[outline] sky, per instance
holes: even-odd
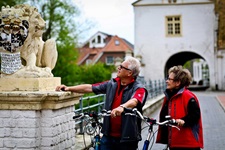
[[[136,1],[137,0],[74,0],[76,5],[78,6],[81,11],[81,15],[89,20],[91,20],[95,23],[95,27],[90,30],[86,36],[86,40],[88,39],[97,32],[100,31],[108,34],[115,35],[116,35],[127,40],[133,44],[134,44],[134,13],[132,3]]]

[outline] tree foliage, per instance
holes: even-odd
[[[50,0],[46,1],[44,0],[38,1],[32,1],[32,4],[37,7],[42,15],[43,18],[46,22],[46,29],[43,35],[43,39],[44,41],[48,39],[53,38],[56,40],[57,44],[58,58],[56,66],[53,71],[54,76],[61,77],[62,81],[62,83],[67,84],[71,84],[75,82],[75,81],[74,77],[76,73],[76,69],[79,69],[77,65],[76,64],[76,60],[78,56],[77,48],[76,50],[75,47],[77,47],[77,36],[76,32],[77,28],[74,18],[78,17],[80,13],[78,8],[77,7],[72,1],[68,0]]]
[[[81,82],[86,83],[88,82],[90,84],[101,82],[107,80],[109,80],[111,78],[111,74],[114,69],[115,71],[115,67],[113,66],[106,66],[106,65],[102,63],[98,63],[94,65],[85,65],[80,67],[80,75],[81,73],[80,80]]]
[[[10,6],[14,6],[14,5],[22,3],[26,1],[27,0],[1,0],[0,3],[0,8],[2,8],[2,6],[8,6],[6,5]]]

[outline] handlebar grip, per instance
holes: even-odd
[[[108,110],[108,111],[104,109],[100,112],[104,113],[109,114],[111,113],[111,110]]]
[[[65,87],[63,87],[62,89],[61,87],[61,91],[65,91]]]
[[[124,107],[124,113],[132,113],[133,111],[133,109],[132,108],[128,108]]]
[[[175,119],[171,119],[170,121],[169,119],[170,124],[175,125],[177,125],[177,123]]]
[[[82,114],[80,114],[76,116],[73,116],[73,119],[76,119],[81,117],[82,116],[84,115]]]

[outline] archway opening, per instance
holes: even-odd
[[[209,68],[207,63],[203,57],[196,53],[190,52],[179,52],[181,53],[176,53],[176,54],[170,57],[166,63],[164,71],[165,79],[168,75],[168,72],[169,68],[170,68],[177,65],[181,65],[185,68],[186,68],[191,72],[193,79],[192,84],[189,86],[197,88],[201,87],[204,89],[208,88],[209,86],[209,78],[210,80],[209,73]]]

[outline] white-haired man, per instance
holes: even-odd
[[[108,110],[112,110],[111,113],[111,117],[105,117],[103,122],[103,126],[102,130],[103,136],[101,139],[101,150],[136,150],[138,146],[138,143],[141,139],[141,121],[135,117],[131,117],[127,115],[121,115],[125,108],[137,108],[142,113],[142,108],[147,98],[148,93],[144,86],[136,80],[139,74],[140,70],[140,62],[136,58],[132,57],[127,57],[120,65],[118,68],[117,77],[105,82],[93,84],[85,84],[74,86],[67,87],[69,86],[61,85],[56,87],[56,91],[60,91],[62,88],[66,91],[70,91],[80,93],[89,93],[93,92],[96,94],[106,94],[106,99],[104,109]]]

